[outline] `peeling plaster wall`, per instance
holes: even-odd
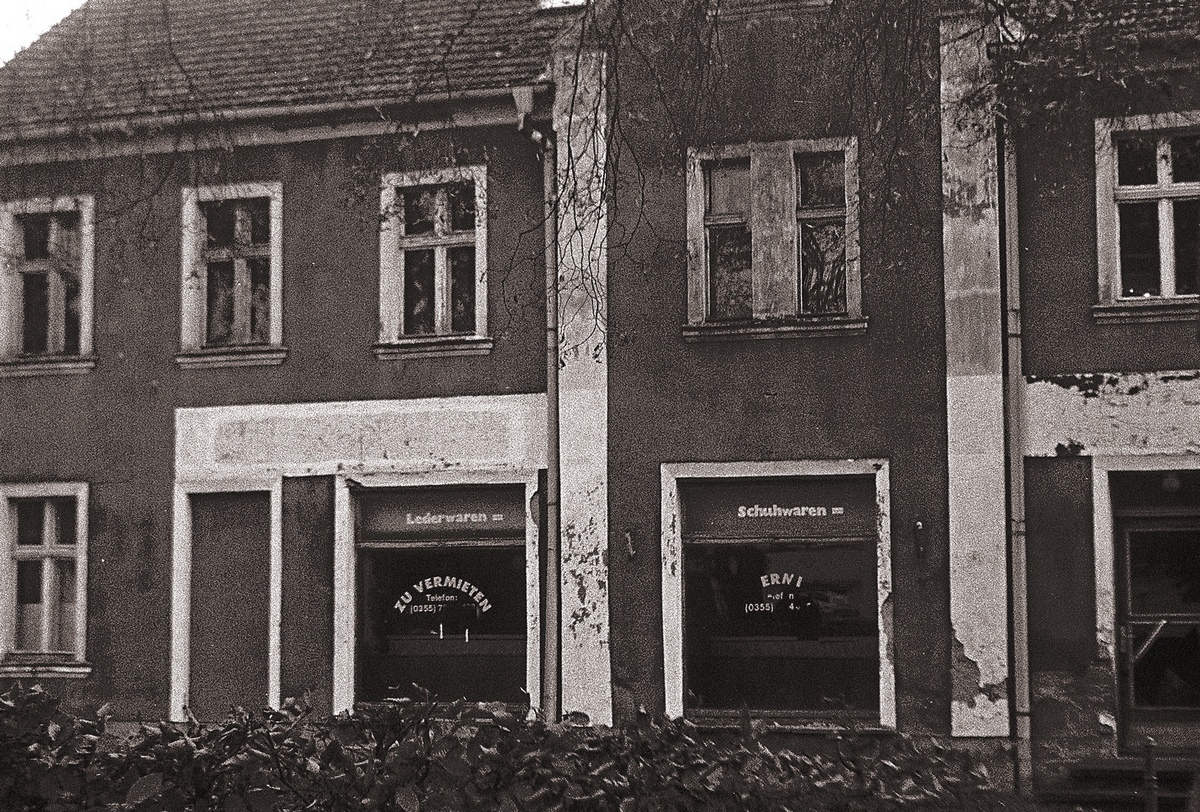
[[[955,16],[941,21],[943,239],[945,279],[950,546],[950,616],[953,635],[951,721],[954,736],[1004,736],[1009,734],[1008,679],[1007,509],[1005,502],[1005,432],[1001,316],[1000,227],[994,123],[985,112],[964,123],[962,100],[986,85],[987,40],[974,16]]]

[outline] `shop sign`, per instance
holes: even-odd
[[[496,487],[412,488],[366,491],[360,499],[362,537],[367,540],[395,540],[425,538],[524,538],[526,526],[525,490],[523,486]]]
[[[684,534],[690,536],[744,538],[816,538],[872,536],[876,534],[877,513],[874,476],[829,476],[724,480],[698,480],[680,484],[683,506]]]

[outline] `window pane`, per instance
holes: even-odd
[[[247,260],[251,283],[250,342],[257,344],[270,343],[270,260],[265,258]]]
[[[404,221],[404,234],[409,235],[434,232],[435,228],[437,205],[437,187],[413,187],[401,191]]]
[[[234,264],[230,262],[217,262],[207,264],[207,301],[206,344],[210,346],[230,345],[233,339],[234,301],[234,285],[235,281]]]
[[[1200,181],[1200,136],[1190,135],[1171,139],[1172,169],[1173,182],[1193,182]]]
[[[56,587],[55,602],[51,608],[52,614],[50,628],[52,637],[48,646],[51,650],[70,651],[74,649],[75,641],[76,568],[76,561],[69,559],[64,559],[56,562]]]
[[[20,500],[15,502],[17,514],[17,544],[24,546],[37,546],[43,544],[45,511],[43,500]]]
[[[475,247],[460,247],[449,249],[448,256],[451,273],[451,331],[456,332],[473,332],[475,328]]]
[[[76,211],[56,212],[53,217],[57,227],[57,236],[50,252],[59,260],[58,269],[63,272],[77,272],[79,260],[79,213]]]
[[[800,154],[796,159],[800,207],[845,207],[845,166],[843,152],[826,153]]]
[[[1129,532],[1130,610],[1136,614],[1200,614],[1200,529],[1190,528],[1175,530],[1169,529]]]
[[[1120,254],[1122,289],[1122,296],[1156,296],[1160,294],[1160,269],[1158,219],[1158,203],[1153,202],[1122,203],[1118,207],[1119,216]]]
[[[49,214],[25,214],[18,217],[23,230],[24,256],[26,260],[47,259],[50,255],[50,222],[51,218]]]
[[[473,183],[466,183],[448,186],[448,202],[450,210],[450,218],[451,228],[456,231],[471,230],[475,229],[475,187]]]
[[[211,248],[233,246],[235,239],[236,211],[236,205],[234,201],[201,202],[200,207],[205,217],[206,223],[206,245]]]
[[[386,549],[365,549],[359,551],[356,699],[370,701],[411,693],[412,683],[428,689],[446,701],[459,698],[526,704],[526,589],[524,545],[520,542],[512,546],[406,549],[401,545]]]
[[[1180,295],[1200,294],[1200,200],[1181,200],[1174,202],[1175,234],[1175,257],[1176,293]]]
[[[753,315],[752,303],[751,256],[751,232],[745,224],[708,227],[709,253],[709,318],[715,320],[748,319]]]
[[[53,500],[52,505],[56,522],[56,530],[54,543],[60,545],[74,545],[76,541],[76,506],[74,498],[62,498]]]
[[[433,333],[435,329],[434,298],[435,294],[434,275],[434,251],[430,249],[404,251],[404,334],[409,335]]]
[[[820,223],[801,222],[800,259],[802,274],[800,294],[800,312],[812,314],[842,313],[846,311],[846,267],[845,258],[846,242],[844,221]]]
[[[749,174],[750,166],[748,160],[718,162],[710,164],[706,172],[708,184],[707,215],[739,215],[746,218],[749,213]]]
[[[42,601],[42,561],[17,561],[17,617],[15,647],[20,650],[39,650],[43,647],[41,643]]]
[[[64,292],[64,334],[63,353],[75,355],[80,354],[80,331],[81,289],[78,274],[63,274]]]
[[[878,657],[876,547],[873,541],[817,542],[755,540],[740,544],[686,543],[685,548],[685,704],[691,708],[836,711],[843,710],[873,711],[878,707]]]
[[[266,244],[270,242],[270,198],[253,198],[241,202],[248,210],[251,228],[251,241],[255,244]]]
[[[26,353],[46,353],[49,348],[49,288],[47,275],[38,273],[26,273],[22,275],[23,289],[23,308],[22,351]]]
[[[1127,138],[1117,141],[1118,159],[1118,184],[1123,185],[1136,185],[1153,184],[1157,182],[1156,165],[1156,141],[1152,138]]]

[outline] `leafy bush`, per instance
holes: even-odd
[[[288,700],[282,709],[255,715],[238,709],[221,724],[146,724],[128,741],[104,735],[104,712],[87,719],[67,714],[39,688],[17,687],[0,697],[0,810],[62,812],[70,810],[235,812],[384,810],[390,812],[655,812],[673,810],[772,812],[887,812],[898,809],[987,809],[1004,801],[986,790],[987,775],[961,754],[909,737],[830,739],[829,755],[806,755],[770,749],[755,735],[705,736],[684,720],[647,720],[622,728],[592,728],[518,718],[501,706],[467,703],[437,704],[428,695],[391,702],[356,715],[316,719],[303,702]]]

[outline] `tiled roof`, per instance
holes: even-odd
[[[531,83],[545,70],[552,40],[567,20],[563,12],[537,11],[537,0],[91,0],[0,69],[0,130],[55,124],[85,124],[134,116],[233,111],[303,105],[401,103],[418,95],[498,88]]]

